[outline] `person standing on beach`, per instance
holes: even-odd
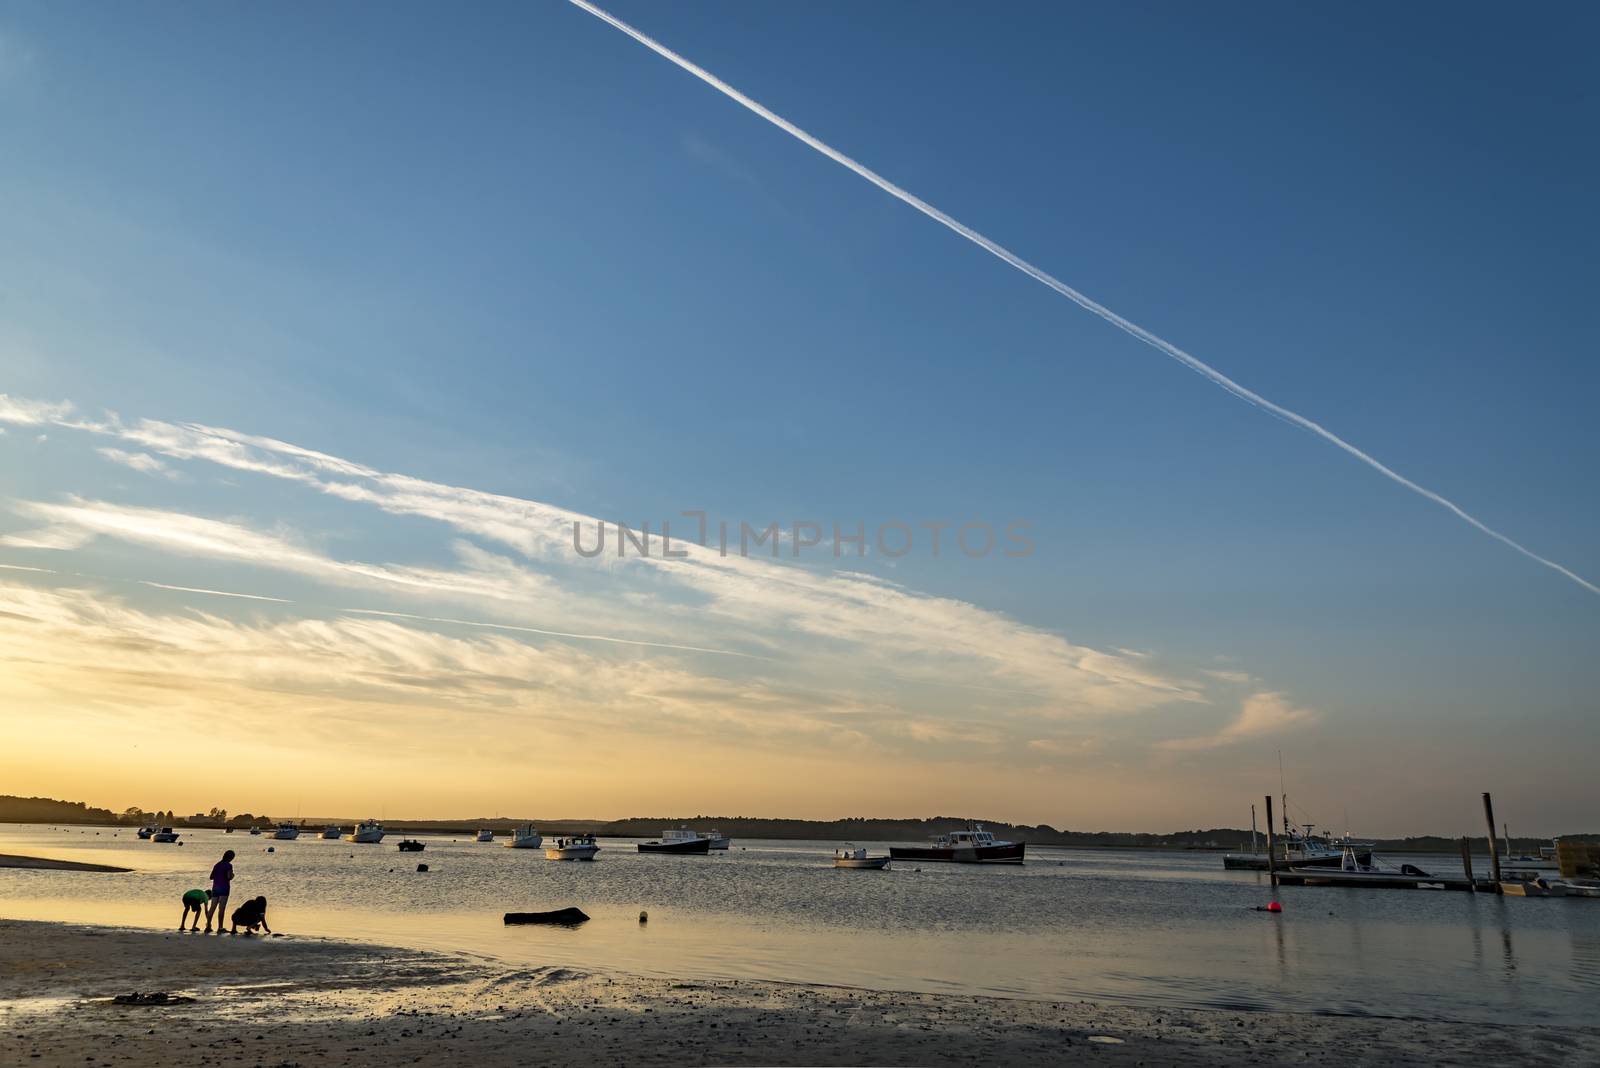
[[[193,915],[193,923],[188,929],[192,931],[198,930],[201,916],[211,898],[210,892],[199,888],[186,891],[182,897],[183,911],[178,930],[183,931],[192,911]]]
[[[206,934],[211,932],[212,916],[216,916],[218,934],[222,933],[226,913],[225,909],[233,876],[233,867],[231,863],[235,856],[234,850],[227,850],[211,872],[211,890],[210,899],[206,906]]]

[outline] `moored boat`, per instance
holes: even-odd
[[[412,839],[403,839],[398,844],[399,851],[406,852],[419,852],[425,850],[425,843]]]
[[[890,847],[891,859],[935,862],[972,863],[999,863],[1024,864],[1025,842],[1012,842],[997,839],[980,824],[969,823],[966,828],[938,836],[931,846],[911,847]]]
[[[146,824],[138,829],[137,833],[137,837],[142,840],[149,840],[158,832],[159,828],[154,824]]]
[[[884,870],[888,868],[892,860],[890,856],[870,857],[866,848],[849,845],[835,850],[832,867],[850,869]]]
[[[1411,864],[1402,864],[1398,869],[1386,868],[1371,861],[1369,852],[1365,861],[1354,843],[1347,843],[1340,855],[1340,862],[1337,866],[1315,865],[1290,867],[1284,874],[1302,879],[1302,885],[1362,885],[1383,888],[1412,888],[1429,885],[1444,885],[1442,880]]]
[[[357,825],[351,833],[345,836],[345,840],[353,843],[366,844],[374,844],[381,843],[386,833],[381,823],[376,820],[368,819]]]
[[[638,843],[637,850],[641,853],[655,853],[697,855],[709,854],[710,840],[696,835],[691,837],[670,839],[664,832],[662,840]]]
[[[554,844],[545,847],[545,858],[553,860],[592,861],[600,849],[593,834],[558,838]]]
[[[338,825],[330,824],[325,827],[319,836],[323,839],[334,840],[341,838],[343,831]]]
[[[479,829],[476,833],[475,842],[493,842],[495,835],[494,831],[489,829]]]
[[[171,827],[162,827],[152,834],[150,840],[157,843],[174,843],[179,840],[180,834]]]
[[[540,848],[543,843],[543,838],[532,824],[526,824],[514,830],[512,839],[503,844],[508,848]]]
[[[710,844],[710,849],[715,850],[729,850],[731,846],[731,840],[728,836],[721,834],[716,828],[708,832],[704,832],[702,836],[706,838]]]
[[[300,829],[293,823],[286,821],[279,823],[273,833],[272,837],[277,840],[293,840],[299,837]]]

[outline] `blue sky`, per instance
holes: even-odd
[[[1472,791],[1546,772],[1551,753],[1593,743],[1595,596],[1495,543],[1304,433],[1249,408],[917,215],[577,9],[557,4],[473,8],[118,10],[26,3],[0,8],[0,198],[0,392],[90,413],[232,428],[402,474],[634,523],[697,507],[737,521],[1029,520],[1039,548],[1030,559],[870,558],[851,567],[1093,649],[1148,652],[1169,681],[1212,669],[1249,674],[1247,686],[1072,729],[1098,749],[1092,776],[1059,746],[1002,814],[1069,825],[1227,820],[1276,780],[1275,751],[1307,752],[1298,775],[1328,805],[1351,803],[1329,761],[1441,782],[1446,802],[1394,789],[1430,828],[1470,827]],[[1597,93],[1584,51],[1598,20],[1580,4],[1515,19],[1487,5],[1319,12],[1266,5],[1012,6],[998,13],[956,5],[618,5],[610,9],[847,153],[1274,400],[1312,417],[1529,546],[1592,579],[1600,570],[1592,401]],[[169,478],[111,463],[81,431],[13,426],[0,443],[0,484],[13,502],[91,501],[212,519],[313,542],[340,559],[437,568],[459,560],[435,519],[345,506],[292,483],[177,465]],[[10,546],[0,562],[86,573],[268,594],[315,580],[104,536],[71,550]],[[1175,786],[1148,810],[1099,812],[1079,790],[1114,763],[1133,783],[1157,764]],[[967,722],[952,699],[876,682],[847,694],[887,720]],[[1188,757],[1160,743],[1220,733],[1261,692],[1308,713]],[[923,754],[872,739],[909,766],[934,769],[972,746],[999,768],[1038,732],[1012,717],[998,735]],[[1593,795],[1579,777],[1517,800],[1551,832],[1583,819]],[[638,602],[608,576],[562,576],[577,618]],[[704,798],[828,814],[836,804],[797,788]],[[936,789],[860,799],[881,811],[943,810]],[[719,638],[716,622],[656,619],[629,632]],[[860,651],[812,648],[794,674],[825,674]],[[106,586],[118,602],[174,618],[193,608]],[[573,782],[573,805],[598,814],[601,788]],[[270,608],[231,602],[203,607],[233,619]],[[12,534],[39,528],[26,512],[0,521]],[[673,593],[658,606],[692,614],[698,601]],[[1039,711],[1058,743],[1063,712]],[[987,812],[982,792],[948,799]]]

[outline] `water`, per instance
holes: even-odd
[[[696,858],[637,854],[633,840],[605,840],[595,863],[550,863],[540,851],[429,836],[424,854],[399,854],[393,843],[361,846],[309,836],[290,842],[217,831],[186,831],[183,847],[139,842],[130,831],[0,826],[0,852],[89,860],[138,869],[127,875],[0,869],[0,916],[175,928],[183,889],[200,886],[224,847],[237,850],[234,900],[265,893],[274,930],[473,953],[518,965],[555,965],[684,979],[747,978],[903,990],[1171,1005],[1559,1024],[1589,1023],[1600,988],[1600,901],[1504,898],[1448,892],[1280,887],[1281,917],[1251,910],[1270,898],[1265,873],[1223,871],[1217,854],[1030,848],[1027,866],[899,865],[887,872],[834,870],[831,842],[736,841],[728,854]],[[578,905],[595,919],[576,929],[502,926],[502,912],[552,909]],[[1407,857],[1430,872],[1460,874],[1459,858]]]

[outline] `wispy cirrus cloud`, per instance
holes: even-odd
[[[646,620],[722,638],[682,644],[727,647],[726,635],[736,635],[748,651],[827,661],[830,667],[905,682],[949,686],[1031,702],[1042,716],[1069,717],[1137,712],[1171,702],[1205,702],[1204,693],[1153,668],[1148,655],[1094,649],[961,600],[927,595],[858,572],[824,571],[767,560],[720,555],[715,548],[686,544],[687,558],[580,559],[571,549],[573,526],[598,520],[559,506],[409,477],[269,437],[200,424],[84,417],[71,406],[0,397],[0,419],[71,428],[118,439],[169,460],[198,461],[298,484],[339,500],[442,523],[457,532],[456,552],[466,566],[457,570],[333,559],[282,530],[270,532],[207,517],[79,499],[23,502],[18,511],[47,524],[34,540],[103,536],[285,570],[345,585],[360,584],[494,604],[528,623],[526,605],[540,605],[581,618]],[[464,539],[496,543],[523,558],[519,565]],[[607,583],[602,593],[579,589],[598,573]]]
[[[1279,734],[1289,730],[1312,725],[1320,718],[1315,711],[1291,704],[1284,694],[1276,692],[1258,692],[1246,698],[1237,717],[1210,736],[1170,739],[1158,743],[1160,748],[1171,751],[1200,750],[1224,747]]]
[[[127,451],[111,447],[100,447],[96,451],[107,459],[142,473],[167,477],[176,477],[176,473],[163,461],[146,453]]]

